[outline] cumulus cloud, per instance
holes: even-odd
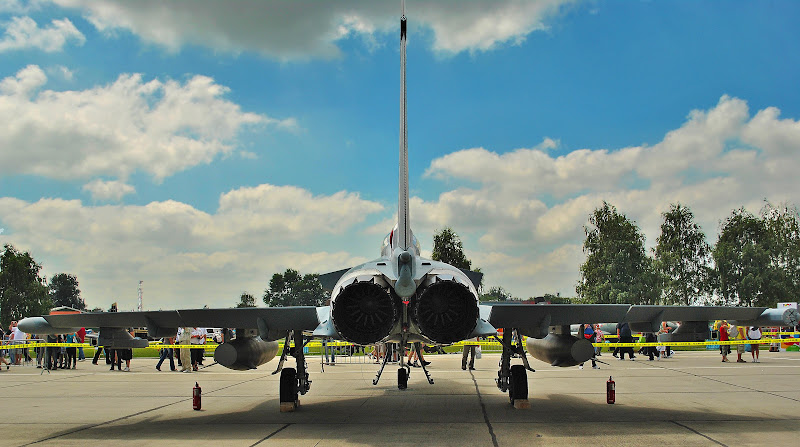
[[[339,250],[330,252],[318,249],[320,242],[328,238],[337,237],[361,224],[368,215],[382,211],[382,205],[361,198],[355,193],[342,192],[317,196],[296,187],[261,185],[256,187],[236,189],[221,195],[218,209],[213,213],[204,212],[184,203],[169,200],[140,205],[110,205],[88,206],[77,200],[47,199],[31,202],[8,197],[0,198],[0,221],[12,233],[2,241],[26,248],[52,273],[66,270],[79,276],[88,305],[107,305],[113,301],[135,304],[135,283],[140,279],[146,280],[148,295],[161,304],[147,307],[232,306],[243,289],[260,296],[274,272],[290,267],[300,269],[306,273],[331,271],[364,262],[363,258]]]
[[[746,101],[725,95],[709,110],[693,110],[680,127],[669,132],[657,144],[613,149],[581,149],[558,157],[545,152],[550,143],[500,154],[483,148],[464,149],[432,160],[425,175],[455,183],[464,181],[476,186],[459,188],[442,193],[437,200],[426,202],[415,198],[414,228],[429,232],[447,225],[453,226],[472,245],[475,258],[488,260],[477,262],[488,275],[502,275],[512,284],[536,284],[538,289],[526,293],[513,289],[520,296],[556,291],[572,295],[579,274],[574,247],[580,247],[588,215],[606,199],[642,227],[649,246],[653,246],[660,231],[661,215],[672,203],[679,202],[691,207],[712,244],[716,239],[719,221],[741,205],[757,211],[763,200],[797,202],[792,193],[800,188],[800,178],[796,174],[800,144],[800,121],[781,118],[778,108],[769,107],[751,116]],[[535,268],[565,247],[573,248],[559,265],[568,270],[560,274]],[[513,261],[504,262],[501,253]]]
[[[103,201],[111,200],[112,201],[120,201],[124,196],[135,192],[135,187],[119,181],[105,181],[97,179],[84,185],[82,189],[90,193],[93,199]]]
[[[47,52],[61,51],[68,41],[74,42],[78,45],[85,43],[85,36],[66,18],[59,20],[54,18],[50,25],[42,28],[30,17],[14,17],[5,26],[5,31],[0,41],[0,52],[35,48]]]
[[[215,157],[228,155],[236,151],[236,136],[249,126],[259,125],[286,130],[297,129],[297,122],[292,118],[280,120],[264,115],[242,111],[239,105],[225,99],[228,88],[206,76],[196,75],[183,82],[172,80],[146,79],[140,74],[122,74],[112,83],[80,91],[39,91],[47,81],[47,76],[39,66],[31,65],[0,81],[0,120],[3,129],[0,138],[0,174],[32,174],[61,179],[113,176],[123,180],[137,170],[149,173],[157,181],[197,165],[211,162]]]
[[[82,10],[89,21],[101,32],[110,33],[125,30],[135,34],[145,41],[176,51],[185,45],[200,45],[223,51],[254,51],[283,60],[312,57],[336,57],[339,53],[337,41],[354,36],[363,38],[368,45],[374,45],[376,33],[395,32],[398,26],[399,5],[393,2],[338,1],[334,2],[298,1],[291,2],[246,0],[237,2],[235,8],[218,1],[189,0],[168,2],[153,0],[130,2],[119,0],[52,0],[60,6]],[[432,29],[434,50],[447,53],[458,53],[464,51],[488,51],[500,45],[521,43],[533,31],[547,29],[546,22],[573,0],[507,0],[503,1],[472,1],[455,4],[448,2],[408,1],[407,7],[410,23]]]

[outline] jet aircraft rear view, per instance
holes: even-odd
[[[379,258],[336,274],[329,305],[320,307],[300,306],[277,308],[201,309],[41,316],[26,318],[19,322],[20,329],[28,333],[45,334],[65,333],[81,327],[100,327],[98,345],[121,348],[147,346],[147,340],[134,340],[124,329],[128,327],[147,327],[150,337],[173,337],[178,327],[215,327],[236,328],[236,338],[225,341],[216,348],[215,358],[221,365],[234,370],[255,369],[281,355],[274,374],[280,374],[279,402],[282,411],[292,411],[297,407],[299,396],[308,393],[311,387],[305,355],[301,348],[310,338],[332,338],[362,345],[386,342],[419,351],[422,344],[445,345],[476,337],[495,337],[503,345],[495,384],[517,408],[528,404],[528,371],[533,372],[526,354],[554,366],[573,367],[591,358],[593,349],[588,341],[571,335],[569,325],[590,322],[628,322],[634,331],[656,331],[662,321],[682,321],[685,331],[674,333],[675,341],[696,339],[707,335],[707,321],[717,319],[737,320],[741,325],[798,322],[797,310],[789,309],[778,313],[759,308],[606,305],[537,305],[518,303],[480,304],[476,285],[467,273],[451,265],[421,257],[419,245],[410,226],[406,94],[406,46],[407,20],[403,12],[400,22],[400,100],[398,218],[397,224],[384,239]],[[401,355],[398,366],[397,387],[406,390],[411,370]],[[386,355],[372,383],[377,385],[390,357]],[[433,377],[423,364],[423,371],[429,384],[434,384]],[[294,367],[283,365],[294,357]],[[281,351],[279,340],[285,341]]]

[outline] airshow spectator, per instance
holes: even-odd
[[[631,331],[629,326],[627,322],[622,323],[618,323],[616,327],[619,343],[633,343],[633,339]],[[633,347],[619,347],[619,360],[624,360],[625,354],[627,352],[631,361],[634,361]]]
[[[740,326],[731,326],[731,332],[728,337],[736,340],[745,340],[745,328]],[[741,344],[737,344],[737,363],[746,363],[746,360],[743,359],[742,356],[745,352],[745,345],[740,343]]]
[[[130,363],[132,359],[133,355],[132,348],[117,349],[117,364],[118,370],[122,370],[120,368],[122,359],[126,362],[125,372],[130,372]],[[133,328],[128,328],[128,332],[130,333],[131,337],[135,336]]]
[[[666,321],[662,321],[661,327],[658,333],[659,335],[662,334],[668,334],[672,329],[672,328],[668,326]],[[672,351],[670,347],[671,346],[664,346],[665,356],[663,357],[667,358],[671,358],[672,356]]]
[[[66,369],[72,369],[76,369],[76,361],[77,347],[66,347],[66,366],[65,364]],[[77,337],[76,333],[66,334],[65,342],[75,344]]]
[[[467,370],[467,359],[469,355],[469,369],[474,371],[474,363],[476,351],[478,344],[478,338],[474,337],[463,342],[462,363],[462,370]]]
[[[591,343],[595,343],[596,338],[595,333],[594,327],[590,324],[581,324],[579,331],[579,335]],[[594,355],[591,359],[593,369],[599,369],[596,363],[596,359]],[[583,363],[579,363],[579,369],[583,369]]]
[[[600,324],[596,324],[595,327],[595,343],[603,343],[604,341],[604,335],[602,330]],[[597,346],[596,348],[595,346],[595,356],[601,356],[602,347],[601,346]]]
[[[729,328],[726,320],[722,320],[718,330],[719,335],[720,347],[720,352],[722,356],[722,362],[729,362],[727,356],[731,351],[730,346],[726,344],[722,344],[722,342],[727,342],[729,338],[729,334],[728,332]]]
[[[17,321],[12,321],[11,333],[11,337],[14,341],[13,344],[23,344],[26,342],[27,334],[21,331],[17,326]],[[20,365],[22,361],[25,356],[23,349],[14,349],[11,351],[15,354],[12,357],[12,362],[16,365]]]
[[[86,331],[86,329],[82,327],[76,332],[78,342],[80,343],[84,343],[85,339]],[[85,355],[83,347],[82,346],[78,348],[78,361],[84,361],[85,359]]]
[[[171,371],[176,371],[175,364],[173,356],[173,349],[167,346],[173,345],[174,339],[173,337],[163,339],[163,343],[162,347],[160,351],[160,355],[159,360],[156,366],[156,370],[161,371],[160,367],[166,358],[168,357],[170,362],[170,367]]]
[[[660,354],[655,346],[646,346],[645,351],[648,356],[648,361],[653,361],[654,357],[660,360]],[[653,343],[657,342],[657,337],[655,333],[651,332],[647,332],[645,335],[645,343]]]
[[[200,346],[203,344],[203,340],[205,335],[204,329],[196,327],[191,330],[190,340],[190,344]],[[191,350],[191,363],[193,371],[198,371],[198,364],[202,355],[203,347],[194,348],[194,346]]]
[[[184,348],[180,350],[180,365],[182,365],[182,368],[180,372],[191,372],[191,353],[189,349]],[[177,341],[179,345],[186,345],[190,343],[191,337],[192,328],[188,327],[179,327],[177,334]]]
[[[762,337],[761,329],[757,325],[749,328],[748,335],[749,340],[759,341]],[[751,343],[751,353],[754,363],[760,363],[759,356],[759,343]]]

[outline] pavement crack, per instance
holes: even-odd
[[[690,427],[673,420],[670,422],[694,433],[707,439],[712,442],[724,447],[728,447],[727,445],[708,436]]]
[[[486,406],[483,400],[482,395],[479,390],[478,384],[476,379],[471,369],[469,372],[473,382],[479,401],[481,408],[482,414],[494,447],[499,447],[497,439],[487,413]]]
[[[292,425],[294,424],[292,423],[288,423],[276,430],[271,433],[250,446],[248,447],[254,447],[259,444],[269,439],[278,433]]]
[[[647,365],[661,369],[690,375],[694,377],[701,378],[719,383],[731,386],[758,393],[766,394],[772,396],[790,400],[800,403],[800,399],[798,399],[774,393],[775,392],[764,391],[742,385],[732,383],[725,381],[686,371],[679,368],[671,368],[657,364]]]
[[[57,434],[25,444],[22,444],[20,447],[37,444],[47,441],[74,434],[83,431],[102,426],[111,424],[137,416],[168,407],[191,399],[193,398],[186,398],[166,404],[110,420],[95,424],[86,425],[73,430]],[[262,377],[256,377],[255,378],[232,384],[206,393],[209,394],[259,379]],[[266,439],[278,432],[287,427],[284,427],[269,435]],[[259,443],[263,441],[262,439]]]

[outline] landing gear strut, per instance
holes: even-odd
[[[496,380],[497,386],[501,391],[509,393],[509,398],[512,405],[518,409],[531,408],[528,399],[527,370],[535,371],[529,367],[522,343],[521,339],[517,331],[512,329],[504,329],[503,333],[503,337],[500,341],[503,347],[498,373],[498,377]],[[522,357],[524,365],[511,365],[511,359],[514,357]],[[517,345],[512,345],[512,334],[515,333],[519,341]]]
[[[296,359],[297,368],[284,368],[281,370],[280,383],[280,412],[293,412],[299,405],[299,401],[298,394],[303,395],[309,391],[311,382],[307,371],[307,367],[303,351],[304,345],[303,335],[301,331],[293,331],[294,347],[287,352],[289,335],[287,338],[287,344],[283,349]]]

